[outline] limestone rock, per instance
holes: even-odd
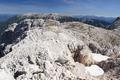
[[[5,77],[0,77],[4,79],[9,77],[13,80],[83,80],[100,80],[102,75],[103,76],[107,77],[108,76],[106,72],[106,67],[109,62],[104,59],[105,62],[99,62],[94,68],[92,67],[92,70],[97,69],[101,70],[100,71],[100,75],[95,76],[89,75],[86,71],[86,66],[91,68],[95,63],[94,62],[93,52],[97,52],[94,54],[100,54],[109,55],[109,56],[110,58],[115,52],[117,56],[113,56],[118,59],[120,47],[119,39],[120,39],[119,35],[116,35],[116,32],[111,31],[99,28],[97,28],[93,26],[78,22],[69,22],[61,23],[58,21],[56,19],[56,15],[51,14],[47,16],[35,15],[36,19],[30,19],[32,18],[22,20],[18,23],[12,24],[10,28],[6,29],[4,33],[0,36],[0,69],[0,74],[2,73],[9,76]],[[116,61],[112,61],[112,65],[116,66],[116,65],[118,66],[118,61],[117,64],[113,63]],[[33,15],[28,13],[27,17],[32,17]],[[93,73],[90,72],[91,70],[88,72],[92,74],[97,74],[97,72]],[[117,66],[115,70],[120,70]],[[111,49],[111,54],[110,56],[109,53]],[[105,73],[102,71],[104,69]],[[60,17],[58,14],[57,16]],[[55,19],[50,19],[53,18]],[[10,72],[10,77],[9,75]]]

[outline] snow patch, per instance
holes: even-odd
[[[107,60],[109,58],[111,57],[109,57],[104,55],[92,53],[93,60],[96,60],[94,61],[99,62]]]
[[[86,73],[91,75],[92,76],[99,76],[104,74],[104,73],[103,69],[96,65],[92,65],[88,67],[85,67],[85,71]]]

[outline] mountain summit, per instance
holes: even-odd
[[[9,24],[7,28],[3,32],[0,37],[0,76],[0,80],[102,80],[116,79],[120,78],[119,73],[118,75],[120,69],[120,65],[118,65],[120,61],[119,57],[120,55],[120,36],[116,34],[117,33],[113,30],[108,30],[83,23],[74,21],[73,20],[68,22],[64,21],[69,18],[71,17],[60,17],[58,18],[51,14],[43,16],[39,14],[35,15],[34,16],[30,14],[31,15],[25,15],[22,17],[13,18],[13,23]],[[61,23],[59,19],[63,19]]]

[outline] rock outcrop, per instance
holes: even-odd
[[[117,17],[117,18],[112,24],[110,27],[112,29],[120,28],[120,17]]]

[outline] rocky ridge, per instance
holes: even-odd
[[[40,18],[42,19],[25,19],[21,21],[18,23],[14,23],[8,26],[10,27],[5,30],[5,31],[0,38],[0,57],[1,55],[0,62],[0,73],[3,77],[0,78],[0,80],[53,80],[103,80],[107,80],[116,79],[116,80],[120,78],[117,74],[120,73],[115,71],[119,70],[119,65],[120,43],[120,36],[116,34],[116,32],[115,31],[98,28],[93,26],[78,22],[68,22],[60,23],[59,21],[51,19],[46,19]],[[93,53],[96,54],[109,56],[110,59],[106,58],[106,59],[99,62],[94,59]],[[94,69],[98,69],[104,74],[96,75],[90,75],[95,73],[88,72],[90,68]],[[109,63],[110,67],[106,69],[106,68]],[[93,68],[93,67],[97,67],[98,68]],[[5,75],[8,77],[3,76]],[[99,72],[94,72],[97,73]]]

